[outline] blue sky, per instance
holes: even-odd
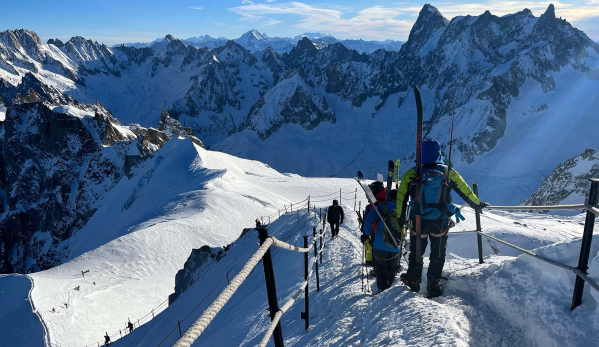
[[[36,31],[42,39],[57,38],[67,40],[72,36],[78,35],[111,45],[124,42],[146,42],[170,34],[181,39],[206,34],[234,38],[253,28],[272,36],[293,36],[306,32],[322,32],[339,38],[386,39],[406,40],[410,30],[424,2],[404,1],[329,0],[325,1],[300,0],[296,1],[276,0],[172,0],[168,1],[152,0],[86,0],[82,1],[46,0],[9,1],[0,0],[0,30],[24,28]],[[460,15],[478,15],[489,9],[494,15],[502,15],[530,8],[537,17],[543,13],[550,2],[520,1],[489,1],[475,2],[459,0],[432,2],[447,19]],[[556,8],[556,15],[568,20],[595,40],[599,40],[599,0],[552,1]]]

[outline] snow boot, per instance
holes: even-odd
[[[404,273],[400,275],[400,279],[403,284],[409,287],[409,289],[413,292],[419,292],[420,290],[420,283],[416,281],[412,280],[409,280],[407,277],[407,273]]]
[[[432,298],[441,296],[443,294],[441,282],[440,284],[440,278],[428,277],[427,286],[427,298]]]

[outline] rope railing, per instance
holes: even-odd
[[[549,264],[572,272],[576,274],[572,303],[570,307],[572,311],[582,303],[582,297],[585,283],[588,283],[590,287],[599,292],[599,284],[593,279],[589,277],[587,272],[590,255],[595,218],[599,213],[599,209],[597,205],[599,198],[599,179],[595,178],[590,180],[591,184],[588,201],[583,204],[553,205],[541,206],[491,206],[485,207],[490,210],[539,210],[543,211],[550,210],[587,210],[585,222],[577,268],[572,266],[546,258],[538,254],[482,232],[480,217],[481,217],[481,211],[477,209],[475,211],[479,259],[479,263],[483,264],[482,235],[489,240],[493,240]],[[476,182],[473,186],[474,193],[478,196],[478,185]]]
[[[525,211],[544,210],[582,210],[586,208],[585,204],[574,204],[570,205],[559,205],[537,206],[495,206],[491,205],[486,207],[486,209],[493,210],[521,210]]]
[[[596,215],[597,216],[599,216],[599,208],[598,208],[587,203],[586,205],[585,203],[585,209],[590,212]]]
[[[307,279],[303,282],[295,293],[280,309],[274,316],[261,341],[258,347],[265,347],[272,336],[276,327],[279,323],[282,316],[297,300],[304,291],[309,282],[309,278],[310,278],[318,261],[318,257],[323,253],[326,245],[326,225],[321,234],[315,234],[313,240],[312,244],[310,248],[316,247],[316,237],[322,237],[323,242],[319,251],[315,255],[314,259],[312,263],[312,268],[309,273]],[[273,245],[277,245],[274,242]]]
[[[265,345],[274,332],[280,321],[282,314],[288,310],[304,291],[308,284],[315,267],[317,267],[318,256],[322,254],[325,245],[326,223],[323,223],[323,228],[321,233],[317,234],[314,227],[313,241],[308,248],[305,238],[305,247],[298,247],[281,240],[271,235],[266,237],[256,252],[251,256],[242,269],[211,304],[205,310],[202,314],[173,346],[178,347],[191,346],[202,333],[247,277],[252,270],[267,253],[270,258],[269,248],[272,246],[300,253],[307,253],[314,249],[315,253],[312,268],[306,276],[304,281],[294,295],[273,316],[270,324],[263,339]],[[300,224],[298,219],[298,226],[291,232],[291,236],[310,216],[309,212]],[[317,237],[321,239],[321,250],[315,250]],[[273,233],[277,231],[290,220],[295,216],[291,215],[290,219],[284,224],[280,226]],[[304,259],[308,259],[306,254]]]
[[[210,323],[239,287],[243,283],[250,273],[273,243],[273,238],[269,238],[262,244],[241,270],[233,279],[229,284],[209,306],[204,312],[172,347],[189,347],[197,339]]]
[[[314,243],[312,243],[310,247],[306,248],[298,247],[272,237],[273,245],[274,246],[292,251],[304,253],[309,252],[314,247]]]

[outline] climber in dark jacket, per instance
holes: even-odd
[[[337,237],[339,232],[339,225],[343,223],[344,219],[344,215],[343,208],[339,205],[337,200],[333,200],[333,205],[328,208],[328,214],[327,221],[330,225],[331,233],[333,239]]]
[[[366,215],[364,222],[364,233],[361,237],[361,241],[364,243],[374,234],[374,238],[372,256],[377,281],[377,285],[379,292],[383,291],[391,287],[394,281],[396,275],[399,269],[399,250],[386,244],[382,234],[387,232],[384,228],[384,223],[380,220],[379,215],[375,212],[371,212]],[[388,201],[386,202],[389,215],[395,213],[396,205],[396,201]],[[382,207],[383,197],[375,206],[381,214],[385,213]]]

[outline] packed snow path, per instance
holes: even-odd
[[[509,322],[499,318],[493,310],[469,293],[467,282],[484,280],[493,272],[485,271],[487,267],[496,267],[502,260],[486,264],[475,272],[462,270],[478,266],[478,260],[453,259],[447,263],[445,271],[452,276],[443,297],[433,300],[426,299],[422,294],[412,293],[396,279],[393,287],[375,296],[362,292],[360,276],[362,270],[363,246],[359,240],[359,227],[353,211],[346,211],[346,216],[350,216],[340,228],[340,237],[331,243],[325,255],[325,265],[321,267],[321,292],[311,296],[311,328],[307,334],[286,341],[289,345],[308,346],[360,346],[403,345],[426,346],[440,345],[463,346],[524,346],[529,345],[520,330],[510,326]],[[374,276],[368,276],[372,294],[377,292]]]

